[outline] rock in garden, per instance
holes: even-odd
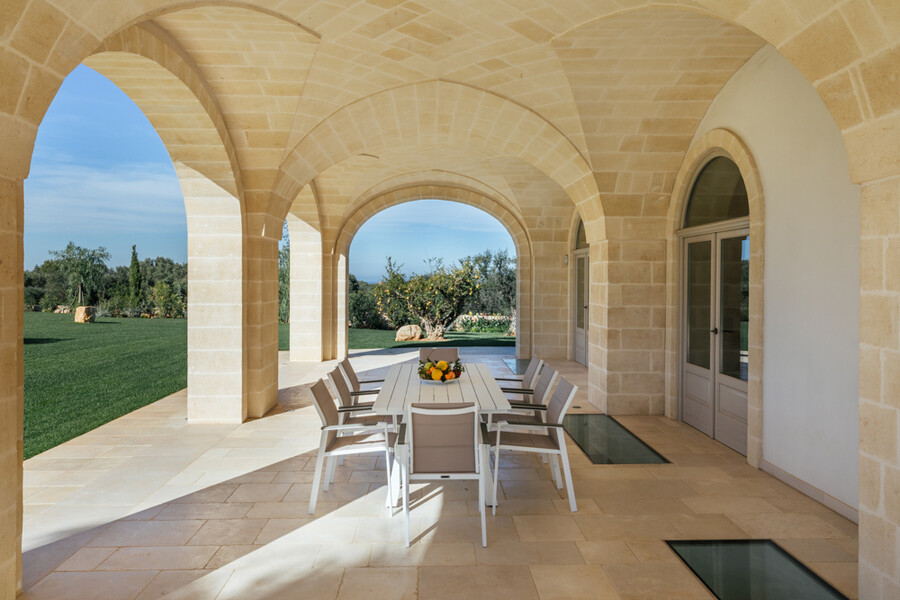
[[[75,323],[94,323],[94,312],[93,307],[89,306],[80,306],[76,308],[75,315]]]
[[[398,330],[394,341],[413,341],[422,339],[422,331],[420,326],[416,325],[405,325]]]

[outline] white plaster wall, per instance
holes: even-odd
[[[764,192],[765,218],[763,425],[763,459],[855,509],[858,503],[858,380],[860,257],[860,188],[850,182],[847,158],[840,131],[810,83],[771,46],[765,46],[731,78],[709,109],[694,139],[715,128],[728,128],[745,141],[758,166]]]

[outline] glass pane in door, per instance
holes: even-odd
[[[576,261],[576,304],[575,308],[576,326],[579,329],[585,329],[585,312],[583,307],[587,304],[586,299],[586,271],[585,267],[586,259],[583,257],[578,257]]]
[[[687,362],[706,369],[710,369],[710,339],[711,305],[712,241],[702,241],[688,244],[687,259]]]
[[[719,325],[720,333],[720,373],[728,376],[747,381],[748,375],[748,336],[749,314],[749,236],[722,239],[720,243],[720,321]]]

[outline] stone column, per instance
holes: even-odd
[[[296,216],[289,214],[287,218],[290,241],[290,361],[323,361],[323,331],[322,242],[320,232]]]
[[[0,176],[0,479],[0,586],[0,596],[13,598],[22,585],[21,543],[22,539],[23,431],[24,382],[23,359],[23,313],[24,309],[23,252],[24,193],[22,179],[10,179]]]
[[[254,227],[254,221],[263,220],[261,215],[250,215],[250,231],[261,231],[263,235],[250,235],[247,244],[249,258],[248,265],[249,287],[247,321],[248,389],[247,416],[253,418],[263,417],[278,401],[278,239],[266,234],[267,230],[277,230],[280,236],[281,227]]]
[[[192,422],[225,422],[240,423],[247,418],[247,394],[245,342],[245,309],[246,291],[244,257],[244,241],[240,204],[237,199],[200,173],[176,161],[175,166],[184,196],[187,215],[188,246],[188,419]]]
[[[342,253],[335,256],[335,321],[336,325],[335,348],[335,358],[340,359],[347,356],[348,350],[349,325],[348,312],[348,287],[349,267],[347,254]]]
[[[859,431],[860,443],[859,466],[859,598],[886,599],[900,597],[900,442],[897,437],[900,433],[900,178],[864,184],[861,193],[861,278],[859,380],[860,384]]]

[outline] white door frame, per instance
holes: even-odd
[[[588,247],[572,251],[573,288],[572,301],[572,342],[573,360],[585,366],[589,365],[589,333],[590,325],[589,316],[590,294],[590,259]],[[578,310],[584,311],[584,362],[577,361],[578,355],[576,351],[579,336],[577,324]],[[585,295],[585,301],[588,307],[582,307],[578,292],[578,267],[579,259],[584,259]]]
[[[720,241],[728,238],[749,235],[749,218],[744,217],[676,231],[680,264],[679,274],[678,313],[678,363],[677,373],[678,419],[683,421],[684,393],[684,374],[687,357],[687,267],[687,246],[692,241],[711,240],[714,260],[711,266],[715,285],[713,291],[711,317],[713,321],[712,328],[717,329],[721,323],[720,272],[721,268]],[[711,437],[716,438],[716,419],[719,412],[719,387],[735,390],[747,396],[747,382],[719,373],[720,349],[720,337],[714,338],[711,330],[710,381],[710,398],[712,405]],[[746,454],[746,446],[738,450]]]

